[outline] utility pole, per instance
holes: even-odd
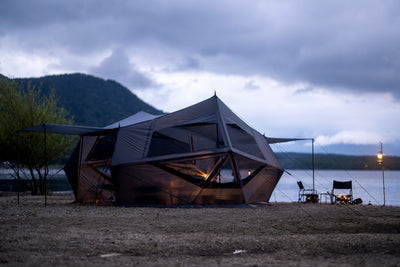
[[[383,206],[385,206],[385,189],[384,174],[384,170],[383,153],[383,144],[381,141],[380,144],[381,148],[377,155],[377,159],[378,165],[379,163],[382,167],[382,174],[383,190],[383,198],[384,202]]]

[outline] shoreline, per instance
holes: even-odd
[[[363,206],[386,207],[392,207],[400,209],[400,206],[390,204],[385,206],[376,204],[365,203],[355,204],[342,204],[338,203],[334,204],[324,201],[320,201],[317,203],[305,203],[294,201],[290,202],[278,201],[270,201],[270,202],[251,204],[247,205],[250,207],[254,207],[278,205],[296,205],[294,204],[303,205],[317,205],[340,206],[346,206],[350,207]],[[84,205],[88,205],[103,206],[100,204],[92,203],[74,203],[75,201],[74,195],[72,189],[67,191],[54,191],[50,192],[47,196],[48,199],[54,197],[60,197],[65,196],[71,199],[71,204]],[[38,202],[38,198],[39,199],[43,199],[43,204],[45,204],[45,195],[40,195],[32,196],[30,191],[24,191],[19,193],[22,200],[25,197],[30,203],[33,199],[37,199],[35,202]],[[7,191],[0,191],[0,198],[15,198],[15,203],[17,203],[17,192]],[[179,207],[179,205],[175,206],[151,205],[129,205],[123,207],[135,207],[174,208]],[[239,208],[242,206],[248,204],[231,204],[233,205],[225,204],[215,205],[204,205],[204,207],[222,207],[220,208],[229,207]],[[119,205],[114,205],[104,204],[104,206],[112,206],[119,207]],[[181,205],[181,207],[187,206],[188,207],[193,205]],[[196,205],[196,207],[200,207],[203,205]],[[60,200],[59,198],[56,202],[58,203]]]

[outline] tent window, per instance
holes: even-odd
[[[116,136],[114,135],[109,135],[111,136],[107,136],[98,138],[96,142],[88,156],[86,160],[91,161],[102,160],[111,158],[113,153],[116,141]]]
[[[231,161],[227,155],[223,157],[211,157],[203,159],[187,160],[184,161],[170,162],[166,164],[156,164],[156,166],[166,171],[198,186],[209,188],[239,188],[239,184],[236,182]]]
[[[166,166],[178,172],[191,177],[192,178],[200,182],[206,180],[217,160],[218,159],[214,158],[210,157],[210,158],[191,160],[180,161],[168,163],[164,166]]]
[[[231,142],[233,147],[240,150],[244,152],[260,158],[264,158],[255,140],[252,136],[236,125],[232,124],[227,124],[227,128]]]
[[[221,132],[217,124],[197,123],[199,124],[192,124],[181,126],[166,128],[153,133],[149,150],[148,157],[162,155],[183,153],[206,150],[217,148],[225,146],[222,140]]]
[[[176,154],[190,152],[190,144],[169,136],[162,134],[159,132],[154,132],[152,136],[151,142],[148,154],[148,157],[164,155],[172,154]]]
[[[208,187],[211,188],[240,188],[239,184],[236,181],[233,168],[232,165],[231,159],[229,159],[217,174],[213,178],[211,182]]]
[[[96,168],[97,172],[101,173],[102,175],[107,177],[109,180],[113,180],[109,177],[112,177],[110,169],[108,163],[107,165],[93,166]]]
[[[178,127],[185,131],[187,135],[190,140],[192,151],[197,151],[211,149],[220,148],[224,146],[223,139],[221,135],[221,132],[218,125],[209,123],[210,124],[202,123],[203,124],[197,123],[199,124],[192,124]]]
[[[235,158],[240,176],[243,182],[244,185],[256,176],[264,169],[266,165],[257,162],[235,154]]]

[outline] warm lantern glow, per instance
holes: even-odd
[[[382,164],[383,162],[383,155],[382,151],[379,151],[377,155],[377,160],[379,164]]]
[[[203,177],[206,178],[209,176],[206,174],[204,174]]]
[[[249,169],[248,174],[249,175],[251,175],[251,171]]]
[[[341,194],[337,196],[336,199],[336,200],[341,202],[342,203],[348,203],[352,200],[351,199],[349,195],[343,195]]]

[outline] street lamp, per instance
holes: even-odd
[[[380,150],[377,155],[377,160],[378,164],[383,164],[383,154],[382,150]]]
[[[382,166],[382,173],[383,189],[383,196],[384,202],[383,206],[385,206],[385,189],[384,176],[384,172],[383,155],[383,144],[382,142],[380,143],[381,149],[378,153],[377,156],[377,160],[378,164]]]

